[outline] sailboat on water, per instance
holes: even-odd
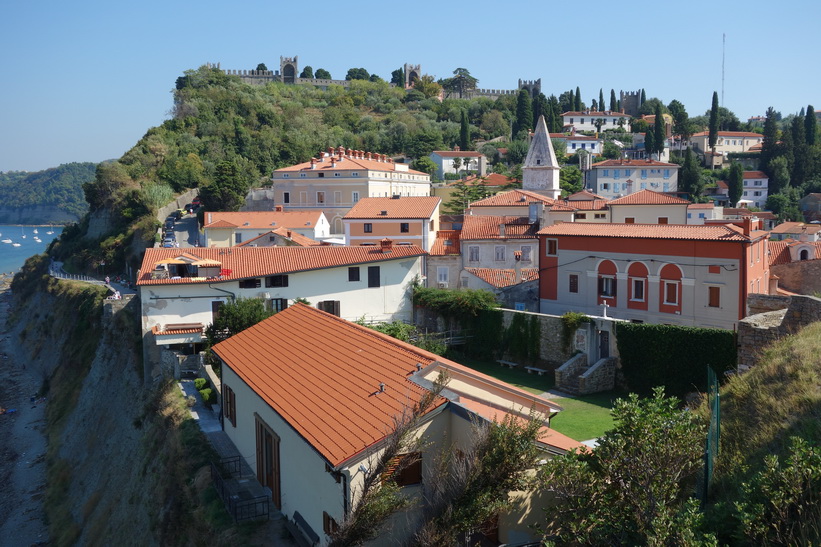
[[[38,234],[38,230],[35,228],[33,231],[34,234]]]
[[[26,235],[24,231],[24,229],[21,225],[21,235],[22,239],[25,239],[26,237]]]

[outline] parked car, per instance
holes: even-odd
[[[192,203],[191,203],[193,207],[198,207],[201,205],[201,201],[199,197],[195,197],[192,201]]]

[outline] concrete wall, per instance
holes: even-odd
[[[795,293],[804,294],[812,294],[821,293],[821,260],[809,260],[771,266],[771,275],[775,275],[779,277],[779,287]]]

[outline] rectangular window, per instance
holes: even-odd
[[[668,224],[668,217],[658,217],[658,224],[660,224],[664,225]]]
[[[708,306],[716,308],[720,307],[720,287],[716,286],[709,286],[708,289]]]
[[[242,243],[242,234],[243,233],[238,232],[234,233],[234,244],[237,245],[241,243]]]
[[[385,479],[392,478],[399,487],[411,486],[422,483],[422,456],[420,452],[414,452],[397,456],[388,463],[384,476]]]
[[[446,266],[437,266],[437,283],[443,283],[447,284],[449,280],[449,268]]]
[[[233,427],[236,427],[236,409],[235,396],[233,390],[224,383],[222,385],[223,409],[225,418],[230,422]]]
[[[332,301],[322,301],[317,303],[316,307],[317,309],[339,317],[340,315],[340,301]]]
[[[604,213],[595,213],[594,215],[594,219],[602,219],[606,218],[606,214]]]
[[[569,289],[568,289],[570,293],[579,293],[579,276],[576,274],[570,274],[569,277]]]
[[[321,172],[317,174],[318,178],[324,178],[325,174]]]
[[[358,267],[349,267],[348,270],[348,281],[351,282],[356,282],[360,281],[360,268]]]
[[[632,290],[633,290],[631,299],[637,301],[644,301],[644,295],[645,283],[644,279],[632,279],[632,286],[633,284]]]
[[[409,223],[400,223],[400,232],[403,233],[409,233]]]
[[[601,186],[601,190],[604,191],[608,191],[609,189],[609,183],[602,183]]]
[[[641,177],[642,179],[646,179],[647,177],[647,171],[646,169],[642,169],[641,172]]]
[[[334,204],[338,204],[337,205],[341,203],[341,192],[339,191],[335,191],[334,194]]]
[[[364,223],[364,230],[363,228],[364,233],[372,233],[372,223]]]
[[[319,204],[324,204],[325,202],[325,192],[323,191],[320,191],[316,192],[316,203]]]
[[[670,178],[670,169],[664,169],[663,174],[663,178],[668,179]]]
[[[635,218],[633,217],[626,217],[625,219],[625,223],[628,224],[634,224],[635,222]]]
[[[265,288],[280,287],[288,287],[288,275],[276,275],[272,276],[265,277]]]
[[[360,198],[360,194],[358,191],[354,191],[353,193],[352,191],[352,201],[353,203],[357,203],[358,202]]]
[[[619,178],[620,174],[620,173],[619,169],[614,169],[613,172],[613,178]]]
[[[505,261],[505,251],[506,247],[504,246],[495,246],[495,261]]]
[[[664,284],[664,304],[671,305],[678,305],[678,283],[674,282],[667,282],[667,280]]]
[[[530,246],[522,246],[521,249],[521,261],[524,262],[531,262],[532,260],[532,247]]]
[[[257,288],[261,287],[261,278],[253,278],[251,279],[245,279],[239,281],[239,288],[244,289],[250,289]]]
[[[471,246],[467,249],[469,249],[469,261],[472,262],[478,262],[479,260],[479,247],[477,246]]]
[[[212,301],[212,324],[219,316],[219,311],[221,307],[224,303],[223,301]]]
[[[610,276],[604,276],[599,278],[599,295],[602,297],[612,298],[616,296],[616,281],[614,277]]]
[[[380,287],[380,266],[368,266],[368,287]]]
[[[285,204],[289,204],[290,202],[290,192],[284,192],[283,195],[283,203]]]
[[[327,536],[334,533],[338,530],[338,525],[334,519],[326,512],[323,511],[323,530]]]
[[[699,213],[698,216],[698,218],[703,219],[705,218],[705,214],[703,213]]]
[[[556,256],[558,253],[558,240],[554,239],[546,239],[546,256]]]
[[[609,177],[609,169],[603,169],[602,176],[605,177]]]
[[[288,308],[288,299],[284,298],[274,298],[269,301],[270,303],[269,309],[274,313],[277,313],[284,310]]]
[[[642,182],[641,184],[640,182],[640,189],[644,190],[645,188],[646,190],[646,183]]]
[[[586,213],[576,213],[575,218],[578,219],[586,219]]]

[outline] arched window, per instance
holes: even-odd
[[[809,251],[806,249],[802,249],[799,254],[799,258],[801,261],[808,260],[809,258]]]
[[[613,261],[605,260],[600,263],[598,267],[598,305],[607,301],[608,305],[612,306],[616,306],[617,286],[616,278],[617,268]]]
[[[667,264],[661,269],[660,274],[661,281],[660,286],[661,293],[660,298],[660,310],[670,312],[680,311],[681,305],[681,283],[682,273],[679,267],[673,264]]]
[[[629,304],[636,303],[642,303],[647,301],[647,284],[648,270],[646,266],[642,263],[637,262],[630,265],[628,269],[628,307],[634,307]]]

